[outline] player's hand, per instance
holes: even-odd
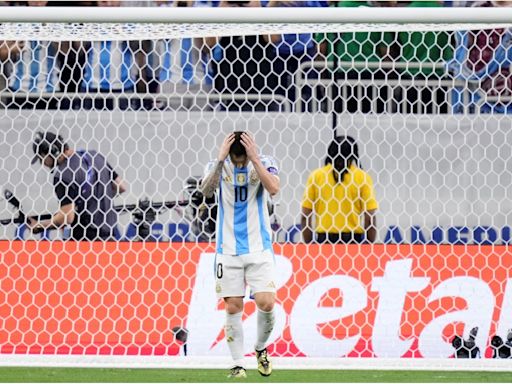
[[[241,142],[243,146],[244,146],[249,160],[252,161],[256,160],[258,157],[258,152],[256,144],[252,135],[247,132],[244,132],[241,136]]]
[[[235,134],[231,132],[224,140],[220,148],[218,157],[218,161],[224,161],[227,157],[229,153],[230,148],[233,143],[235,139]]]

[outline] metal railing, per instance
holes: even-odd
[[[286,113],[291,112],[291,103],[284,95],[260,94],[233,94],[201,93],[194,94],[172,93],[102,93],[96,92],[92,93],[86,92],[48,92],[30,93],[9,91],[5,90],[0,92],[0,104],[5,106],[7,99],[32,99],[36,98],[48,100],[54,99],[59,100],[82,100],[87,99],[114,100],[113,109],[120,109],[120,102],[124,100],[142,100],[161,101],[165,103],[178,102],[185,100],[199,100],[204,101],[213,108],[215,104],[220,102],[227,103],[225,107],[229,108],[229,102],[237,102],[237,105],[243,105],[243,102],[252,103],[259,103],[268,105],[276,104],[280,110]]]
[[[53,92],[33,93],[15,92],[8,90],[0,91],[0,107],[5,106],[8,100],[32,100],[36,98],[46,100],[81,100],[88,99],[113,100],[113,109],[120,109],[120,102],[124,100],[133,100],[162,102],[166,105],[183,101],[199,101],[194,105],[182,109],[203,109],[205,104],[214,109],[217,103],[222,102],[227,109],[230,102],[236,102],[238,107],[244,102],[253,104],[258,103],[269,106],[274,103],[283,113],[306,111],[314,112],[335,110],[337,99],[342,110],[346,110],[349,92],[358,105],[358,111],[363,109],[363,104],[370,105],[371,111],[377,111],[379,102],[384,113],[426,113],[428,108],[420,99],[410,104],[406,93],[413,90],[419,95],[425,91],[432,93],[429,113],[440,113],[443,107],[449,112],[453,110],[453,101],[450,92],[456,90],[460,96],[457,102],[461,107],[463,113],[469,113],[473,107],[477,112],[487,103],[512,104],[512,96],[489,96],[479,89],[479,82],[472,80],[467,81],[451,78],[443,63],[364,62],[339,62],[338,67],[343,69],[394,70],[420,69],[444,70],[443,78],[406,78],[370,79],[350,79],[338,78],[333,81],[333,62],[315,61],[302,63],[294,76],[295,98],[293,102],[284,96],[277,94],[252,94],[184,93],[147,93]],[[322,71],[329,70],[329,78],[322,78],[321,74],[313,78],[307,78],[310,70]],[[305,94],[306,86],[312,91],[311,100],[305,100],[301,96]],[[439,103],[434,94],[441,90],[447,95]],[[476,102],[471,102],[476,92],[480,96]],[[368,97],[368,90],[372,91],[372,97]],[[307,108],[301,105],[308,102]]]
[[[410,103],[407,97],[407,92],[414,90],[419,95],[425,92],[431,92],[432,96],[429,101],[430,107],[430,113],[440,113],[443,107],[448,111],[452,110],[452,99],[449,93],[455,89],[459,89],[462,104],[466,113],[470,103],[470,82],[452,78],[443,63],[386,62],[341,62],[337,63],[338,70],[362,70],[377,71],[382,70],[385,74],[395,70],[396,78],[355,79],[347,78],[342,78],[333,72],[334,65],[332,61],[316,61],[302,63],[295,75],[294,79],[296,99],[293,105],[293,111],[300,111],[306,87],[312,92],[312,99],[308,105],[309,112],[316,112],[322,109],[322,103],[324,103],[324,109],[330,111],[334,110],[337,97],[341,105],[341,109],[346,111],[348,94],[351,94],[357,105],[356,111],[363,111],[363,104],[370,103],[372,111],[377,111],[377,105],[380,101],[383,106],[383,112],[393,113],[395,112],[426,113],[428,107],[419,99]],[[400,76],[402,71],[411,70],[443,71],[443,75],[439,78],[411,78],[406,75]],[[445,92],[446,98],[438,101],[435,94],[441,91]],[[322,71],[328,71],[329,78],[322,78]],[[319,95],[319,88],[323,88],[325,94]],[[316,77],[308,77],[313,69]],[[372,93],[371,97],[365,96],[365,93]]]

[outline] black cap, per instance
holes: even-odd
[[[50,132],[46,132],[38,131],[35,135],[34,140],[32,145],[33,151],[35,155],[31,162],[33,164],[40,160],[44,157],[50,154],[56,159],[64,150],[65,144],[62,137],[56,133]]]

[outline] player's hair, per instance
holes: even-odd
[[[242,143],[241,142],[241,136],[243,132],[244,131],[236,131],[234,132],[235,136],[235,139],[233,143],[232,143],[229,151],[230,155],[239,156],[246,155],[246,150]]]
[[[353,137],[341,135],[343,136],[336,136],[333,141],[329,145],[324,165],[331,164],[336,168],[335,178],[341,183],[351,164],[354,163],[360,168],[358,145]],[[337,174],[337,173],[339,173],[339,179]]]

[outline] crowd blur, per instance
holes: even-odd
[[[313,33],[195,38],[175,38],[163,40],[78,42],[74,41],[0,41],[0,99],[6,108],[138,109],[167,108],[176,109],[279,110],[282,102],[299,104],[302,111],[320,99],[332,98],[335,110],[351,112],[414,112],[419,102],[424,108],[420,111],[452,113],[474,111],[506,113],[511,111],[512,83],[510,68],[512,61],[511,31],[507,29],[448,32],[417,32],[411,31],[389,32]],[[225,1],[0,1],[1,6],[87,6],[110,7],[125,6],[158,7],[450,7],[456,6],[489,7],[509,6],[507,1],[277,1],[273,0]],[[366,84],[370,80],[387,84],[407,84],[413,81],[422,87],[359,87],[350,84]],[[449,79],[451,86],[440,85],[434,93],[430,85]],[[314,86],[327,79],[333,89],[319,89]],[[154,97],[150,95],[167,95],[167,98]],[[299,79],[303,86],[297,87]]]

